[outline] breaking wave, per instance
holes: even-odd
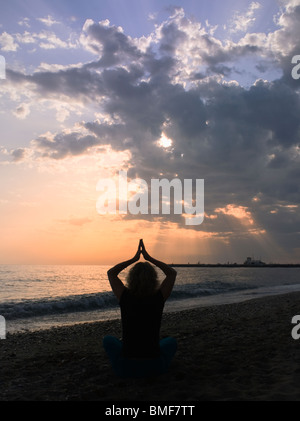
[[[99,310],[103,311],[119,307],[118,303],[112,292],[103,292],[96,294],[86,294],[74,296],[59,297],[54,299],[50,298],[35,300],[23,300],[17,302],[13,301],[0,304],[0,314],[4,316],[7,320],[13,320],[33,317],[71,313]],[[196,284],[179,285],[174,287],[170,300],[181,300],[241,291],[254,288],[256,287],[244,284],[215,281],[216,282],[207,282]]]

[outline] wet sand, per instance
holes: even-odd
[[[8,335],[7,339],[0,341],[0,401],[75,401],[80,400],[112,402],[117,401],[217,401],[221,400],[238,401],[300,401],[300,341],[293,340],[291,334],[293,326],[291,322],[293,316],[300,314],[300,292],[285,295],[257,299],[242,303],[195,309],[176,313],[164,314],[161,336],[174,336],[178,342],[178,351],[168,374],[162,376],[139,380],[123,380],[115,377],[102,347],[102,338],[108,334],[121,337],[121,326],[119,320],[86,324],[57,328],[45,331]]]

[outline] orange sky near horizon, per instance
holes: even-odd
[[[232,226],[228,226],[227,232],[211,232],[206,230],[206,223],[217,220],[222,216],[227,218],[227,223],[241,227],[255,240],[269,249],[271,244],[266,232],[257,228],[251,214],[245,208],[231,205],[221,209],[216,209],[214,215],[207,215],[201,227],[180,227],[173,222],[159,219],[154,221],[128,219],[120,215],[98,215],[96,205],[99,194],[96,190],[98,179],[110,173],[102,170],[104,160],[111,171],[124,163],[124,154],[113,156],[108,153],[95,161],[95,157],[65,160],[63,168],[58,163],[50,168],[47,162],[41,162],[39,167],[29,167],[22,164],[18,167],[19,177],[16,181],[13,171],[6,179],[7,183],[0,202],[1,227],[0,264],[113,264],[131,257],[135,253],[139,239],[143,238],[148,249],[155,257],[170,263],[214,263],[232,261],[242,263],[247,256],[243,252],[238,256],[230,243],[235,234]]]

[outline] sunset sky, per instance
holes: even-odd
[[[132,256],[141,237],[152,254],[169,262],[241,263],[250,255],[268,262],[300,262],[300,100],[300,81],[292,78],[292,57],[300,54],[300,0],[260,0],[195,0],[177,1],[167,0],[11,0],[1,7],[0,24],[0,53],[6,60],[6,79],[0,80],[0,264],[110,264]],[[129,179],[141,178],[148,182],[157,178],[205,179],[205,220],[200,226],[186,226],[183,217],[176,215],[99,215],[95,206],[100,195],[96,189],[99,179],[114,179],[119,170],[127,170]]]

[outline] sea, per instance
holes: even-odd
[[[53,266],[27,265],[0,265],[0,315],[6,319],[6,332],[11,333],[42,330],[54,327],[106,320],[120,319],[120,312],[117,300],[111,291],[107,276],[108,266],[68,265]],[[166,303],[165,312],[179,311],[192,308],[241,302],[255,298],[300,291],[300,268],[282,268],[214,267],[182,267],[176,269],[178,273],[176,284],[170,298]],[[125,270],[120,277],[125,282],[127,274]],[[163,279],[162,272],[159,279]]]

